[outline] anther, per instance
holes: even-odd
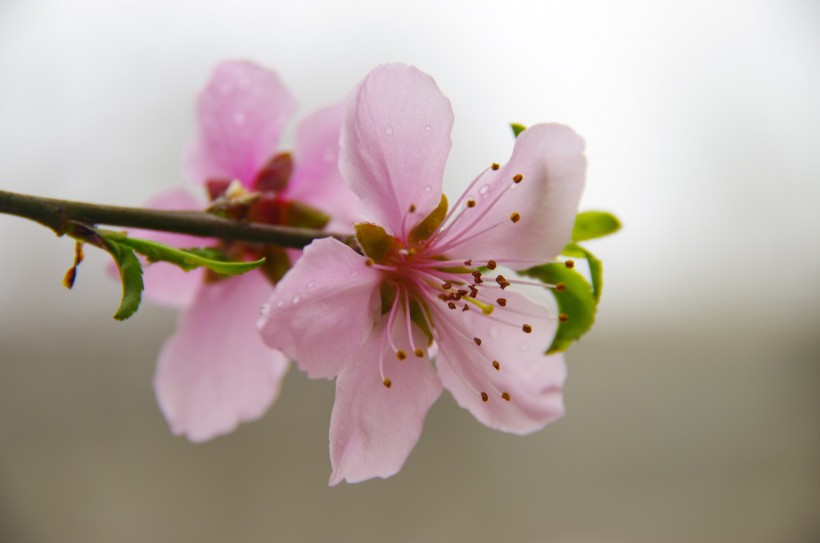
[[[500,167],[501,166],[497,163],[492,163],[491,165],[491,169],[495,171],[497,171]]]
[[[472,208],[476,206],[476,201],[471,199],[467,200],[466,204],[468,208]]]
[[[511,399],[511,398],[508,392],[503,392],[501,395],[501,396],[504,400],[509,402]]]
[[[487,264],[487,268],[491,270],[492,270],[496,269],[497,265],[497,263],[493,260],[488,260]]]
[[[475,285],[470,285],[470,297],[475,298],[478,296],[478,290]]]
[[[569,318],[569,315],[565,313],[560,313],[558,316],[558,320],[563,323],[564,323],[568,322]]]
[[[389,378],[385,378],[383,382],[384,386],[389,389],[390,387],[391,389],[392,384],[391,380]]]
[[[415,213],[416,209],[417,209],[415,205],[416,204],[411,204],[409,208],[409,212],[411,213]]]
[[[523,175],[519,173],[513,177],[513,181],[517,184],[521,182],[523,179]]]
[[[450,299],[448,294],[442,293],[438,295],[438,298],[445,302],[449,300]]]
[[[482,342],[482,340],[480,338],[476,337],[474,337],[473,340],[476,344],[476,345],[480,346]]]
[[[460,289],[456,291],[459,296],[464,296],[468,294],[468,290],[463,289]]]
[[[487,402],[489,399],[489,397],[487,393],[485,392],[481,392],[481,397],[483,402]]]
[[[464,260],[464,265],[468,267],[472,266],[472,260],[466,260],[465,262]]]
[[[374,261],[370,258],[366,258],[365,261],[365,265],[369,267],[374,265]]]
[[[452,284],[450,282],[446,281],[443,283],[442,284],[442,288],[446,290],[448,290],[452,288]]]
[[[496,277],[496,281],[502,289],[502,290],[511,284],[510,283],[510,282],[506,280],[506,279],[503,275],[499,275]]]
[[[420,358],[424,356],[424,352],[422,349],[418,348],[417,347],[414,351],[415,356]]]
[[[506,307],[507,301],[505,298],[499,298],[495,301],[497,301],[498,305],[502,307]]]
[[[521,218],[520,214],[518,212],[514,212],[510,215],[510,219],[513,223],[517,223]]]
[[[448,305],[449,309],[453,310],[456,309],[456,305],[454,302],[450,301],[447,305]]]
[[[396,356],[398,359],[399,360],[405,360],[407,357],[407,355],[405,351],[401,349],[397,351],[396,352]]]
[[[566,260],[565,263],[566,268],[570,269],[574,268],[574,261],[572,260]]]
[[[566,286],[565,283],[561,282],[558,282],[555,287],[556,291],[561,292],[565,291],[566,290]]]
[[[500,370],[500,364],[497,360],[493,360],[492,364],[494,368],[498,371]]]
[[[470,310],[469,309],[469,308],[468,304],[465,303],[462,309],[462,312]]]
[[[528,334],[532,332],[532,328],[531,325],[527,324],[523,324],[522,329],[525,333],[529,333]]]

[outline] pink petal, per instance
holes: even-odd
[[[583,140],[568,127],[554,124],[539,124],[526,129],[518,138],[510,161],[497,171],[488,170],[467,196],[478,202],[475,207],[468,210],[441,243],[454,242],[459,236],[462,240],[454,247],[446,251],[450,257],[482,260],[523,259],[543,262],[552,259],[569,241],[584,183],[586,165]],[[462,233],[469,226],[471,219],[483,213],[502,189],[512,186],[474,227]],[[500,225],[470,240],[474,234],[496,224]],[[513,184],[513,177],[518,174],[524,176],[521,184]],[[522,218],[516,223],[511,222],[510,217],[516,211]]]
[[[359,211],[358,198],[345,183],[338,168],[339,140],[344,106],[340,104],[322,109],[303,120],[297,128],[293,150],[295,158],[295,168],[287,187],[283,194],[285,198],[308,204],[332,216],[331,222],[327,226],[325,230],[342,233],[353,233],[352,224],[364,221]]]
[[[273,154],[285,124],[295,110],[296,102],[274,73],[249,62],[227,62],[218,66],[208,84],[199,97],[198,108],[199,136],[190,149],[186,167],[187,176],[192,180],[203,183],[210,179],[238,179],[248,188],[260,168]]]
[[[403,361],[397,360],[389,346],[384,350],[383,365],[384,375],[391,380],[391,388],[385,387],[379,368],[378,360],[386,339],[386,319],[381,319],[356,357],[356,363],[344,370],[337,378],[336,395],[330,426],[330,452],[333,469],[329,484],[335,485],[344,480],[353,483],[376,477],[387,478],[399,471],[421,435],[424,418],[442,391],[441,382],[427,359],[414,356],[408,340],[404,316],[400,314],[394,323],[394,339],[398,347],[412,354]],[[426,345],[426,337],[414,327],[415,345]]]
[[[342,129],[340,167],[343,175],[355,193],[360,197],[369,220],[381,225],[395,235],[402,235],[402,221],[412,204],[417,208],[416,221],[410,221],[409,228],[422,219],[439,204],[444,166],[451,146],[450,133],[453,122],[452,108],[431,77],[412,67],[399,64],[389,64],[374,69],[355,90],[347,106]]]
[[[265,346],[254,327],[262,301],[271,293],[271,286],[260,272],[250,273],[203,286],[194,305],[180,316],[177,330],[164,345],[160,354],[154,385],[160,407],[175,434],[184,435],[192,441],[203,441],[231,431],[240,423],[256,419],[266,412],[279,393],[281,382],[288,367],[285,356]]]
[[[196,269],[186,272],[175,266],[167,263],[155,263],[143,265],[144,296],[154,302],[178,308],[188,307],[192,303],[204,276],[204,270]],[[143,205],[148,208],[168,210],[195,210],[204,208],[204,204],[181,187],[173,187],[155,195]],[[182,248],[202,247],[212,245],[213,239],[149,230],[129,229],[129,235],[162,243],[173,247]],[[112,263],[109,270],[113,277],[118,277],[116,266]]]
[[[489,319],[478,311],[450,312],[436,308],[436,320],[434,324],[438,335],[439,353],[436,363],[439,375],[460,406],[468,410],[481,422],[489,427],[518,434],[530,433],[561,417],[564,412],[561,390],[567,373],[562,356],[544,356],[554,334],[556,325],[547,315],[546,308],[534,303],[517,293],[507,291],[504,296],[508,300],[506,308],[497,307]],[[522,332],[524,322],[532,327],[532,333]],[[505,392],[509,394],[511,401],[505,401],[500,395]],[[487,392],[488,402],[482,401],[481,392]],[[480,347],[471,339],[475,337],[482,339]],[[492,361],[499,361],[499,371],[493,367]],[[502,324],[499,320],[513,324]]]
[[[325,238],[314,241],[304,249],[303,255],[277,285],[259,322],[259,328],[266,343],[298,362],[300,368],[312,378],[332,378],[353,360],[369,333],[380,312],[379,288],[381,281],[381,272],[365,265],[365,258],[334,238]]]

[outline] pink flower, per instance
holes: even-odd
[[[428,75],[404,65],[386,65],[372,71],[353,93],[345,112],[341,137],[340,169],[372,222],[357,225],[357,235],[365,256],[331,238],[314,241],[276,288],[259,322],[265,342],[292,357],[311,378],[337,378],[336,395],[330,426],[331,484],[391,476],[400,469],[419,437],[425,415],[444,387],[485,426],[522,435],[539,429],[563,415],[562,388],[566,373],[562,356],[545,356],[557,324],[546,308],[507,286],[517,281],[498,273],[503,268],[522,269],[551,260],[568,243],[584,181],[583,141],[568,127],[544,124],[530,127],[518,137],[511,159],[504,165],[492,164],[473,181],[449,212],[440,190],[454,116],[449,103]],[[435,369],[429,362],[435,349]]]
[[[294,149],[295,161],[286,153],[275,154],[278,138],[297,105],[275,74],[248,62],[230,62],[219,65],[200,97],[198,106],[199,136],[190,149],[185,171],[192,180],[205,185],[215,205],[224,205],[226,212],[259,222],[296,225],[328,219],[319,211],[335,215],[329,226],[336,231],[350,231],[354,217],[355,197],[343,183],[337,167],[342,106],[326,107],[303,121],[297,129]],[[174,433],[184,435],[193,441],[202,441],[232,431],[238,423],[259,418],[277,397],[289,362],[282,354],[265,346],[255,328],[261,302],[272,293],[271,279],[279,278],[297,252],[223,241],[221,248],[233,257],[268,258],[268,267],[234,278],[217,278],[200,269],[186,273],[177,268],[160,263],[145,268],[146,295],[154,300],[182,309],[176,332],[163,344],[154,383],[159,404]],[[173,189],[156,196],[148,205],[168,209],[201,209],[205,205],[182,189]],[[177,247],[197,247],[217,244],[212,240],[172,234],[139,232],[143,236]],[[232,205],[223,195],[233,179],[248,190],[260,193],[259,198],[249,205]]]

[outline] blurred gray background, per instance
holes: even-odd
[[[129,323],[112,321],[120,288],[104,274],[105,257],[89,250],[73,292],[59,284],[72,259],[73,244],[20,219],[0,215],[0,542],[285,541],[428,542],[475,541],[561,542],[820,542],[820,286],[820,4],[808,0],[651,2],[379,2],[123,1],[0,0],[0,187],[11,191],[135,206],[163,187],[181,183],[181,152],[194,133],[193,101],[218,61],[246,57],[276,70],[300,100],[302,114],[342,96],[377,63],[403,60],[433,74],[454,105],[456,121],[446,187],[455,193],[491,160],[504,161],[513,145],[506,123],[556,121],[571,125],[588,140],[589,176],[582,208],[614,210],[626,224],[619,236],[588,244],[606,263],[606,286],[597,326],[568,356],[567,417],[538,434],[520,438],[487,430],[445,395],[431,411],[420,442],[399,476],[328,489],[327,434],[334,385],[289,372],[281,399],[263,419],[210,443],[194,445],[171,435],[154,402],[151,382],[156,352],[175,324],[175,313],[147,303]]]

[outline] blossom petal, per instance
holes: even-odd
[[[260,272],[251,272],[243,276],[226,279],[203,286],[194,304],[180,316],[177,330],[165,344],[160,354],[154,383],[159,405],[175,434],[184,435],[192,441],[203,441],[231,431],[240,423],[256,419],[264,413],[279,394],[281,382],[289,364],[282,354],[272,350],[263,343],[254,326],[261,302],[269,295],[272,287]]]
[[[374,69],[356,89],[348,103],[342,128],[340,166],[343,176],[361,200],[368,219],[383,226],[396,236],[402,234],[403,220],[412,204],[417,211],[417,222],[421,220],[439,204],[444,167],[451,145],[450,134],[453,122],[452,108],[431,77],[412,67],[399,64],[389,64]]]
[[[249,62],[226,62],[217,67],[210,81],[199,97],[198,108],[199,136],[190,149],[186,167],[187,176],[192,180],[203,183],[210,179],[238,179],[249,188],[258,170],[273,154],[285,124],[296,109],[296,102],[274,73]]]
[[[406,359],[400,362],[386,344],[386,319],[381,319],[356,357],[356,362],[338,375],[336,386],[336,396],[330,424],[330,452],[333,469],[329,484],[334,485],[343,480],[353,483],[376,477],[387,478],[399,471],[421,435],[424,419],[429,409],[441,393],[442,385],[426,356],[422,358],[414,356],[407,335],[405,317],[400,314],[394,323],[393,334],[396,346],[412,354]],[[389,389],[384,384],[378,364],[380,353],[384,350],[383,366],[384,374],[392,382]],[[414,326],[414,345],[426,345],[426,337]]]
[[[187,307],[192,303],[204,276],[204,269],[195,269],[187,272],[171,264],[159,262],[143,265],[143,280],[145,287],[144,296],[154,302],[177,308]],[[143,205],[148,208],[167,210],[193,210],[200,209],[205,205],[182,187],[173,187],[155,195]],[[173,247],[182,248],[202,247],[214,244],[212,239],[151,230],[129,229],[129,235],[162,243]],[[119,277],[116,266],[112,263],[108,271],[115,277]]]
[[[363,257],[336,239],[324,238],[313,242],[304,249],[303,255],[277,285],[258,323],[265,342],[298,362],[300,368],[312,378],[332,378],[353,361],[354,357],[369,334],[380,310],[379,288],[381,281],[381,272],[365,265]]]
[[[562,387],[566,376],[566,370],[562,356],[544,356],[554,334],[557,324],[547,314],[546,308],[530,301],[520,294],[506,291],[507,308],[498,307],[489,318],[479,311],[447,312],[436,307],[436,332],[438,336],[439,354],[436,363],[439,375],[460,406],[470,411],[477,419],[488,427],[518,434],[526,434],[540,429],[563,415]],[[531,334],[522,330],[523,324],[531,325]],[[487,393],[488,401],[482,401],[481,392]],[[503,393],[509,394],[509,402],[501,397]],[[477,345],[473,338],[480,338],[481,344]],[[494,368],[493,361],[498,362],[499,368]]]
[[[527,129],[519,135],[510,161],[496,171],[488,170],[476,184],[468,197],[476,202],[476,206],[467,210],[439,244],[453,258],[528,260],[540,262],[548,261],[558,254],[569,241],[584,183],[586,164],[583,140],[569,127],[553,124],[538,124]],[[520,174],[523,179],[518,185],[513,182],[513,177]],[[509,218],[516,212],[521,218],[515,223]],[[493,204],[496,196],[507,187],[511,187]],[[474,226],[470,222],[486,212]]]
[[[311,205],[331,216],[331,222],[325,227],[329,231],[345,233],[353,232],[352,224],[363,220],[359,212],[358,198],[345,183],[338,168],[339,140],[344,106],[340,104],[321,109],[303,120],[297,128],[293,150],[295,158],[295,168],[287,187],[283,194],[285,198]]]

